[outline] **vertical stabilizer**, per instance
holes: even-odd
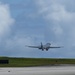
[[[41,49],[44,50],[42,42],[41,43]]]

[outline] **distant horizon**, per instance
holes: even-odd
[[[56,57],[47,57],[49,58],[43,57],[44,58],[38,57],[28,57],[16,56],[0,56],[0,57],[9,58],[31,58],[36,59],[34,58],[39,59],[75,59],[75,58],[71,58],[59,57],[60,58]]]
[[[26,57],[16,56],[18,57],[12,56],[0,56],[0,57],[7,58],[28,58],[32,59],[30,58],[37,59],[75,59],[75,58],[66,58],[64,57],[62,58],[63,57],[59,58],[54,57],[56,58],[52,57],[47,57],[49,58],[43,57],[45,58],[37,57]]]

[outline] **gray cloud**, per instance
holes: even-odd
[[[15,20],[11,17],[9,5],[8,4],[4,4],[0,2],[0,48],[1,52],[0,55],[4,55],[5,57],[5,54],[9,54],[4,50],[6,50],[5,47],[6,43],[5,45],[5,40],[7,40],[7,38],[11,33],[11,28],[13,25]]]
[[[11,17],[10,12],[9,6],[6,4],[4,4],[0,3],[0,38],[8,34],[9,32],[10,34],[10,29],[14,22],[14,19]]]
[[[75,47],[75,33],[74,35],[75,29],[75,23],[74,18],[75,20],[75,14],[73,6],[74,6],[74,0],[42,0],[35,1],[37,5],[37,7],[36,7],[34,3],[33,2],[31,3],[26,4],[22,10],[15,10],[13,4],[14,6],[14,1],[12,6],[12,4],[10,4],[13,12],[14,11],[13,15],[17,18],[15,18],[15,23],[13,28],[11,32],[11,28],[12,28],[14,22],[14,18],[11,17],[10,8],[10,6],[6,4],[0,4],[0,13],[1,15],[0,22],[1,20],[0,29],[1,27],[0,32],[1,40],[1,45],[0,47],[3,51],[0,53],[10,56],[25,56],[42,57],[69,57],[67,56],[73,57],[75,56],[74,51]],[[54,45],[61,45],[65,46],[64,49],[58,50],[51,50],[48,52],[42,52],[38,50],[26,48],[25,45],[37,45],[41,43],[38,43],[44,41],[43,42],[51,42],[53,46]],[[16,5],[18,6],[17,7],[16,9],[21,6]],[[27,4],[31,4],[30,6]],[[37,9],[38,7],[38,13],[37,10]],[[7,36],[10,35],[10,37]],[[23,1],[22,3],[24,3]],[[34,10],[35,8],[36,10]]]
[[[68,50],[69,53],[71,52],[72,47],[74,47],[75,46],[75,39],[74,39],[75,38],[75,29],[74,28],[75,28],[75,21],[74,20],[75,20],[75,12],[73,11],[71,12],[71,8],[74,9],[74,8],[72,8],[72,5],[74,2],[73,2],[74,0],[71,1],[71,0],[68,1],[68,0],[65,1],[65,0],[39,0],[37,1],[38,9],[39,10],[39,15],[42,14],[43,18],[50,24],[46,25],[47,29],[46,29],[47,30],[46,33],[48,33],[46,34],[46,39],[48,39],[48,37],[52,36],[54,38],[52,39],[53,42],[55,41],[55,42],[64,45],[65,46],[63,53],[65,52],[66,49],[66,54]],[[69,8],[71,6],[71,8]],[[69,55],[66,55],[69,56]],[[70,9],[68,10],[68,9]],[[52,32],[50,33],[50,32]],[[51,34],[51,33],[53,33]],[[72,55],[72,53],[71,54]],[[66,3],[67,3],[67,4]]]

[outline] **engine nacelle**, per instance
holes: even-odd
[[[46,48],[46,51],[48,51],[48,48]]]
[[[39,49],[41,49],[40,47]]]

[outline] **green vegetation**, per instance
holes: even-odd
[[[54,58],[56,59],[50,58],[19,58],[5,57],[0,57],[0,60],[9,60],[9,64],[0,64],[0,67],[23,67],[36,66],[44,66],[48,65],[61,64],[75,64],[75,59],[58,59]]]

